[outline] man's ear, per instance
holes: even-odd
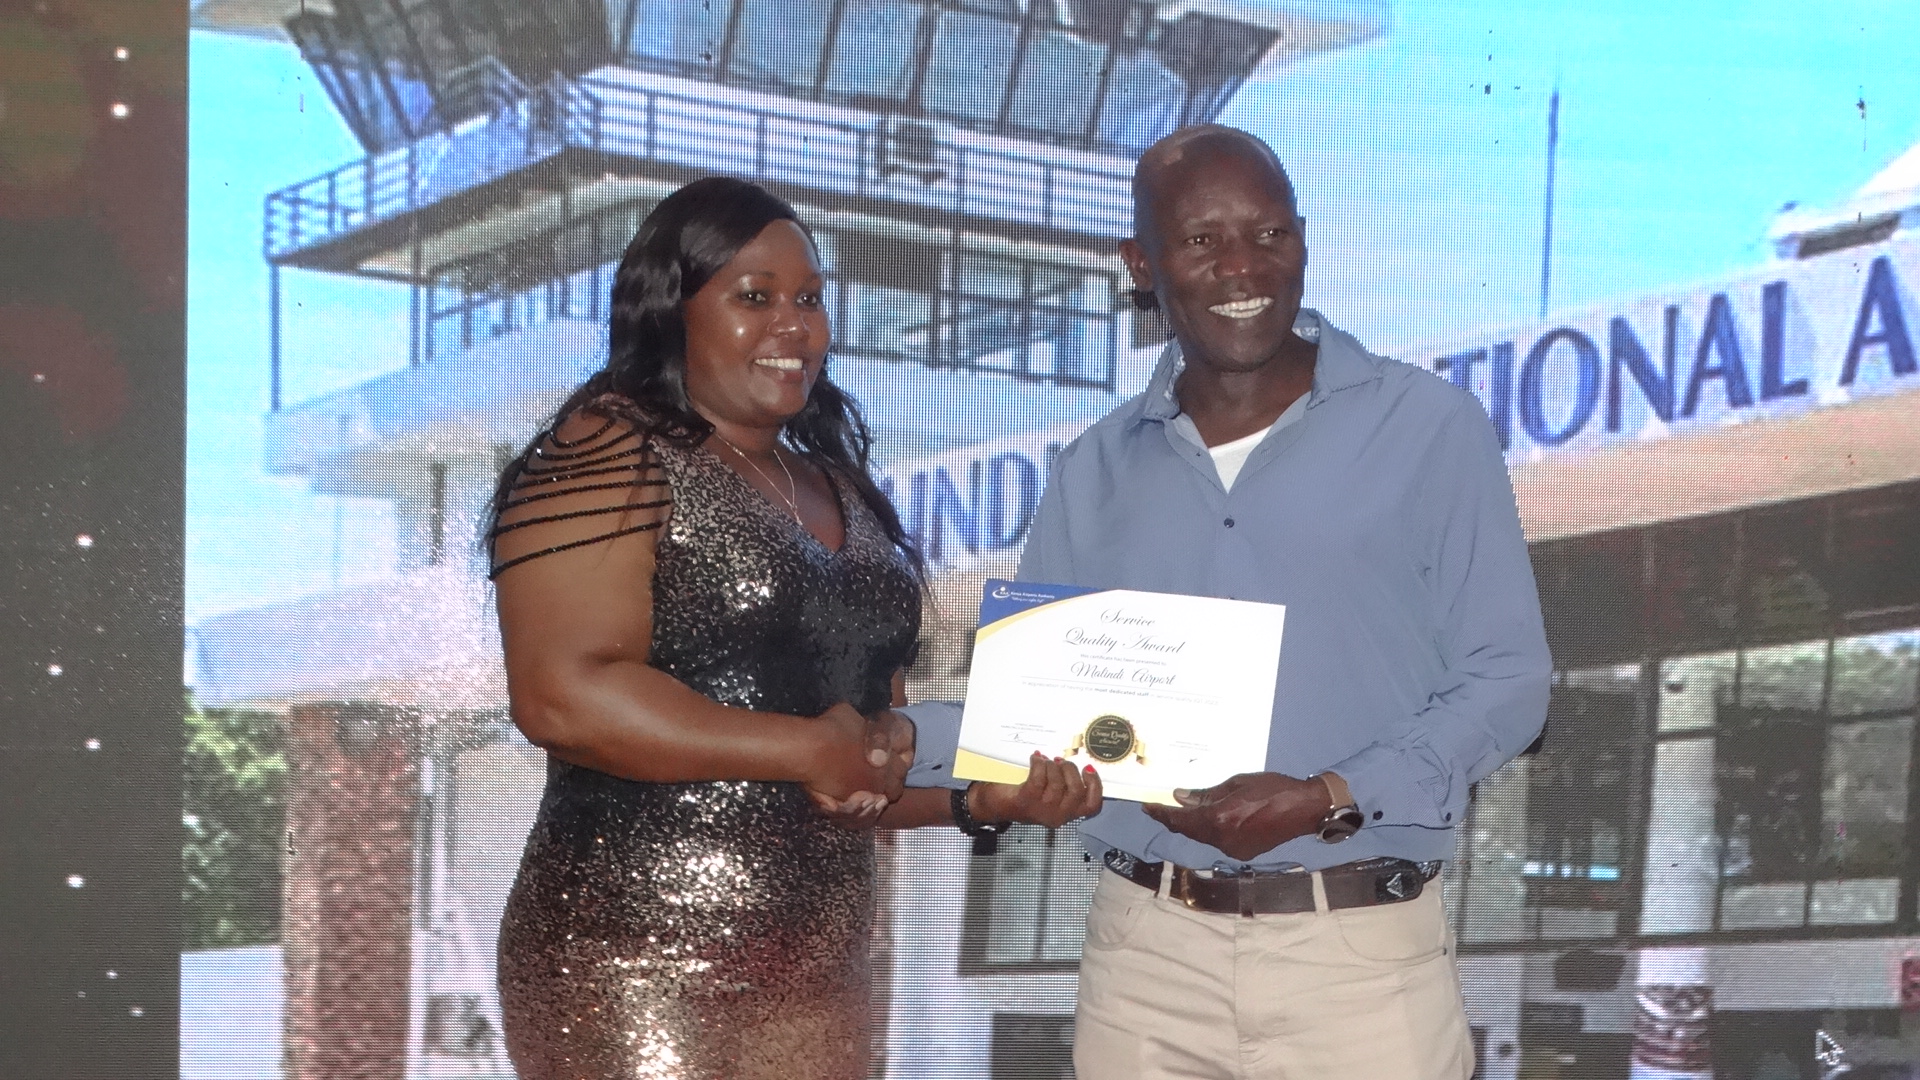
[[[1135,238],[1126,238],[1119,241],[1119,253],[1127,267],[1135,289],[1144,292],[1152,293],[1154,287],[1151,272],[1143,246]]]

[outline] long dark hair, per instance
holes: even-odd
[[[611,293],[607,362],[558,406],[544,431],[550,431],[578,411],[631,422],[643,437],[681,446],[700,445],[714,429],[694,408],[686,393],[686,336],[684,304],[772,222],[790,220],[812,237],[789,204],[757,184],[718,175],[692,181],[666,197],[647,216],[620,259]],[[782,426],[786,441],[853,485],[892,541],[920,573],[924,565],[894,506],[869,475],[872,436],[855,402],[821,371],[802,410]],[[507,496],[542,436],[538,436],[502,470],[489,510],[489,526],[496,524]]]

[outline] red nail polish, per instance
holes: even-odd
[[[1088,775],[1092,775],[1096,772],[1094,768],[1090,763],[1084,767],[1084,772]]]

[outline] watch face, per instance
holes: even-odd
[[[1344,840],[1353,835],[1363,826],[1364,817],[1355,806],[1346,806],[1333,809],[1322,822],[1318,834],[1320,841],[1328,843],[1332,843]]]

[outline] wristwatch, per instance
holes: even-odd
[[[997,848],[997,838],[1009,828],[1010,822],[982,822],[973,817],[969,804],[969,796],[974,785],[970,784],[967,788],[953,789],[950,796],[951,811],[955,826],[963,833],[973,838],[973,849],[975,855],[993,855]]]
[[[1332,805],[1319,824],[1317,836],[1323,843],[1337,843],[1350,837],[1360,830],[1364,823],[1364,817],[1357,805],[1345,780],[1335,773],[1325,772],[1315,775],[1328,790]]]

